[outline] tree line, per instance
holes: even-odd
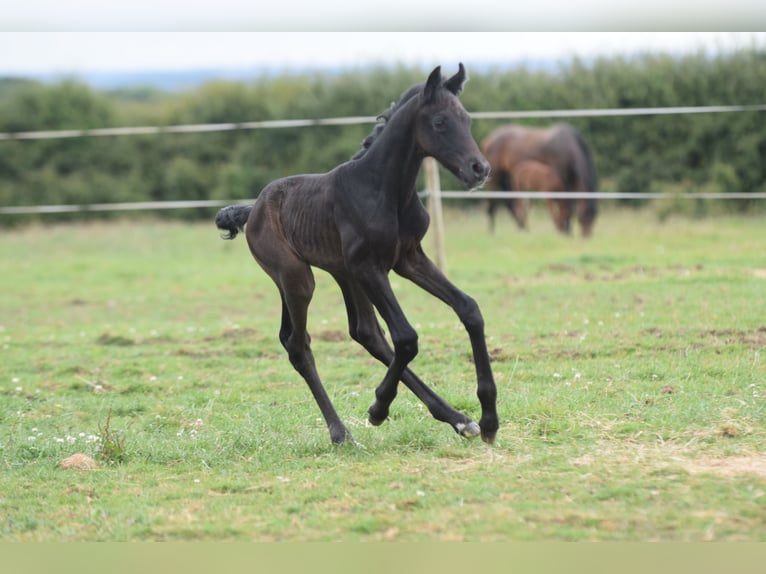
[[[351,157],[374,126],[370,124],[216,132],[0,141],[0,206],[204,199],[253,199],[267,182],[285,175],[326,171]],[[400,65],[327,73],[319,72],[257,78],[248,82],[209,82],[195,89],[173,93],[142,87],[99,92],[74,79],[50,83],[10,78],[0,79],[0,132],[211,123],[378,115],[410,85],[423,81],[428,70]],[[526,67],[468,69],[470,81],[461,99],[468,111],[480,111],[663,107],[763,104],[766,81],[766,51],[753,48],[730,53],[701,52],[690,55],[649,54],[562,62],[554,69],[534,69]],[[564,119],[578,128],[592,148],[603,191],[706,191],[746,193],[766,192],[766,115],[763,111],[677,115],[587,117]],[[475,120],[472,129],[478,141],[503,122],[497,120]],[[716,209],[759,210],[763,202],[742,200],[720,203]],[[210,217],[209,209],[165,213],[169,217]],[[443,188],[460,189],[449,174],[443,173]],[[56,218],[110,217],[81,213],[60,215]],[[531,119],[517,123],[546,125],[550,119]],[[450,63],[445,63],[444,74],[451,73]],[[707,209],[699,201],[694,210]],[[0,225],[12,224],[6,216]]]

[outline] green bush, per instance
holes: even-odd
[[[268,182],[287,174],[323,172],[350,158],[373,126],[359,125],[175,134],[0,141],[0,204],[21,205],[191,199],[253,199]],[[166,125],[378,115],[410,85],[423,80],[428,70],[399,66],[372,68],[335,73],[263,77],[250,82],[212,82],[187,92],[167,93],[139,88],[100,93],[72,79],[52,85],[28,80],[0,79],[0,132],[108,127],[132,125]],[[468,111],[482,111],[762,104],[766,73],[766,52],[753,49],[727,54],[700,53],[683,57],[649,54],[636,57],[600,58],[590,62],[574,59],[552,71],[502,67],[469,71],[471,80],[462,98]],[[581,130],[592,148],[603,191],[639,192],[686,189],[746,193],[766,190],[766,115],[762,112],[563,118]],[[476,120],[472,129],[478,141],[504,121]],[[722,209],[740,212],[763,208],[761,201],[736,200]],[[182,217],[208,217],[209,209],[184,213]],[[445,189],[459,185],[445,172],[442,184]],[[46,219],[83,217],[83,215],[45,215]],[[538,118],[523,123],[545,125],[552,121]],[[0,225],[9,225],[13,218],[3,216]]]

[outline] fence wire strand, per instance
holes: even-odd
[[[260,129],[280,129],[304,127],[374,123],[378,120],[373,116],[341,117],[313,119],[276,120],[223,123],[125,127],[82,129],[31,131],[13,132],[0,132],[0,140],[23,140],[138,135],[189,133]],[[663,107],[649,108],[618,108],[553,110],[474,112],[470,114],[473,119],[482,120],[614,116],[628,116],[651,115],[713,113],[723,113],[757,111],[766,111],[766,104],[751,105]]]
[[[201,133],[239,130],[300,128],[304,127],[374,123],[378,120],[372,115],[330,118],[256,121],[226,123],[102,128],[13,132],[0,132],[0,141],[139,135]],[[615,108],[558,110],[474,112],[470,114],[472,118],[478,120],[618,116],[750,112],[766,112],[766,104],[751,105],[663,107],[653,108]],[[527,191],[500,192],[478,190],[474,191],[441,191],[441,197],[445,199],[504,199],[517,197],[534,199],[561,198],[636,199],[680,198],[697,199],[766,199],[766,193],[663,193],[571,192],[549,192]],[[168,201],[56,205],[0,206],[0,214],[9,215],[117,211],[159,210],[215,207],[237,203],[248,203],[255,200],[197,200],[193,201]],[[427,198],[428,194],[423,191],[421,198]]]

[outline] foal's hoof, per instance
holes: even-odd
[[[496,432],[497,431],[481,431],[481,437],[484,442],[488,444],[493,444],[495,440]]]
[[[368,421],[371,425],[376,426],[380,426],[387,419],[383,418],[379,419],[368,413]]]
[[[388,417],[388,412],[382,413],[376,413],[377,409],[375,404],[368,409],[368,421],[371,425],[376,426],[380,426]]]
[[[478,424],[472,421],[468,423],[456,423],[456,429],[459,434],[466,438],[474,438],[480,434],[480,428]]]
[[[334,429],[330,431],[331,440],[332,444],[336,445],[347,444],[347,443],[356,444],[356,442],[350,432],[347,429],[344,428],[340,429]]]

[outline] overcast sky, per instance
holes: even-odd
[[[218,0],[0,0],[0,30],[7,31],[237,31],[327,30],[406,31],[559,30],[648,30],[667,31],[690,30],[751,30],[763,26],[766,9],[763,0],[644,0],[637,2],[598,0]]]
[[[689,52],[704,49],[713,53],[753,46],[766,47],[766,33],[760,32],[490,32],[359,32],[6,32],[0,31],[0,74],[71,73],[101,71],[177,70],[207,68],[253,68],[265,65],[288,69],[295,68],[405,63],[427,66],[439,64],[451,69],[459,62],[503,63],[559,57],[629,54],[639,52]]]

